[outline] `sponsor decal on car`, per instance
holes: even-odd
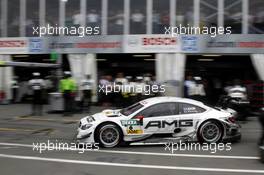
[[[127,134],[142,134],[143,132],[143,130],[140,124],[139,120],[133,119],[129,119],[131,120],[121,120],[121,124],[126,127]]]
[[[196,113],[200,112],[196,110],[196,107],[185,107],[187,108],[183,108],[183,112],[186,113]]]
[[[127,125],[132,126],[139,126],[140,125],[139,121],[134,119],[129,119],[131,120],[121,120],[121,124],[124,126],[129,126]]]
[[[127,134],[143,134],[143,130],[139,129],[133,129],[131,130],[127,130]]]

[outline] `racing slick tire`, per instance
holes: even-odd
[[[98,129],[96,129],[95,136],[95,141],[99,143],[99,145],[106,148],[110,148],[114,147],[119,146],[122,140],[122,133],[120,129],[117,125],[109,123],[107,123],[98,127]]]
[[[218,143],[222,141],[223,135],[224,134],[223,129],[220,123],[216,121],[211,120],[207,120],[209,121],[205,121],[199,128],[198,133],[198,141],[201,143]]]

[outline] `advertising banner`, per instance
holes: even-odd
[[[250,34],[246,35],[235,34],[231,35],[220,35],[212,38],[210,35],[180,35],[173,37],[170,35],[111,35],[89,36],[85,37],[71,36],[38,37],[22,38],[23,37],[15,38],[0,38],[0,54],[48,54],[52,52],[61,53],[174,53],[197,54],[213,54],[211,53],[220,54],[264,54],[264,35],[258,35]]]

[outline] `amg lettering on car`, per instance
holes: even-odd
[[[173,124],[175,128],[182,127],[192,127],[193,125],[193,120],[191,119],[187,119],[189,120],[175,120],[171,122],[164,120],[155,121],[151,121],[146,125],[145,129],[152,127],[162,128],[166,128],[168,126],[173,126]]]

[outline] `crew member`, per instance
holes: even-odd
[[[72,114],[73,110],[74,103],[74,99],[77,88],[76,83],[71,76],[71,72],[67,71],[65,71],[64,74],[64,78],[61,80],[60,81],[59,87],[60,91],[63,95],[64,101],[64,116],[67,116]]]
[[[29,85],[31,88],[33,92],[32,109],[32,115],[42,115],[43,98],[43,94],[45,87],[45,82],[44,80],[40,78],[40,73],[38,72],[34,72],[33,75],[33,80],[32,78],[29,82]]]
[[[228,91],[228,96],[235,100],[236,101],[248,101],[247,94],[247,88],[242,85],[240,80],[236,79],[235,81],[234,79],[234,85],[229,88]],[[230,107],[238,112],[239,112],[238,119],[238,120],[245,121],[247,120],[248,110],[249,110],[247,105],[241,104],[237,103],[239,104],[234,103],[234,104]]]
[[[91,76],[90,75],[86,75],[86,78],[81,81],[81,89],[83,97],[82,100],[82,110],[84,111],[86,107],[87,112],[89,112],[90,105],[91,105],[92,89],[94,82],[91,78]]]
[[[118,84],[119,83],[123,85],[128,83],[128,80],[125,76],[124,78],[124,74],[121,72],[119,73],[118,73],[114,82]]]
[[[241,81],[237,79],[235,80],[234,81],[234,85],[230,87],[227,91],[228,92],[228,96],[230,96],[232,98],[238,98],[243,99],[243,100],[247,98],[247,91],[246,87],[242,86]]]
[[[194,77],[195,82],[195,86],[191,87],[190,91],[192,91],[192,96],[190,98],[200,101],[205,102],[205,98],[206,100],[205,95],[206,97],[204,86],[202,82],[202,81],[201,77]]]
[[[195,86],[196,85],[194,80],[192,76],[188,75],[186,78],[185,82],[184,83],[184,97],[190,98],[193,94],[193,91],[192,90]]]
[[[17,79],[17,77],[15,76],[12,81],[11,83],[12,93],[12,103],[16,103],[17,102],[17,98],[19,86]]]

